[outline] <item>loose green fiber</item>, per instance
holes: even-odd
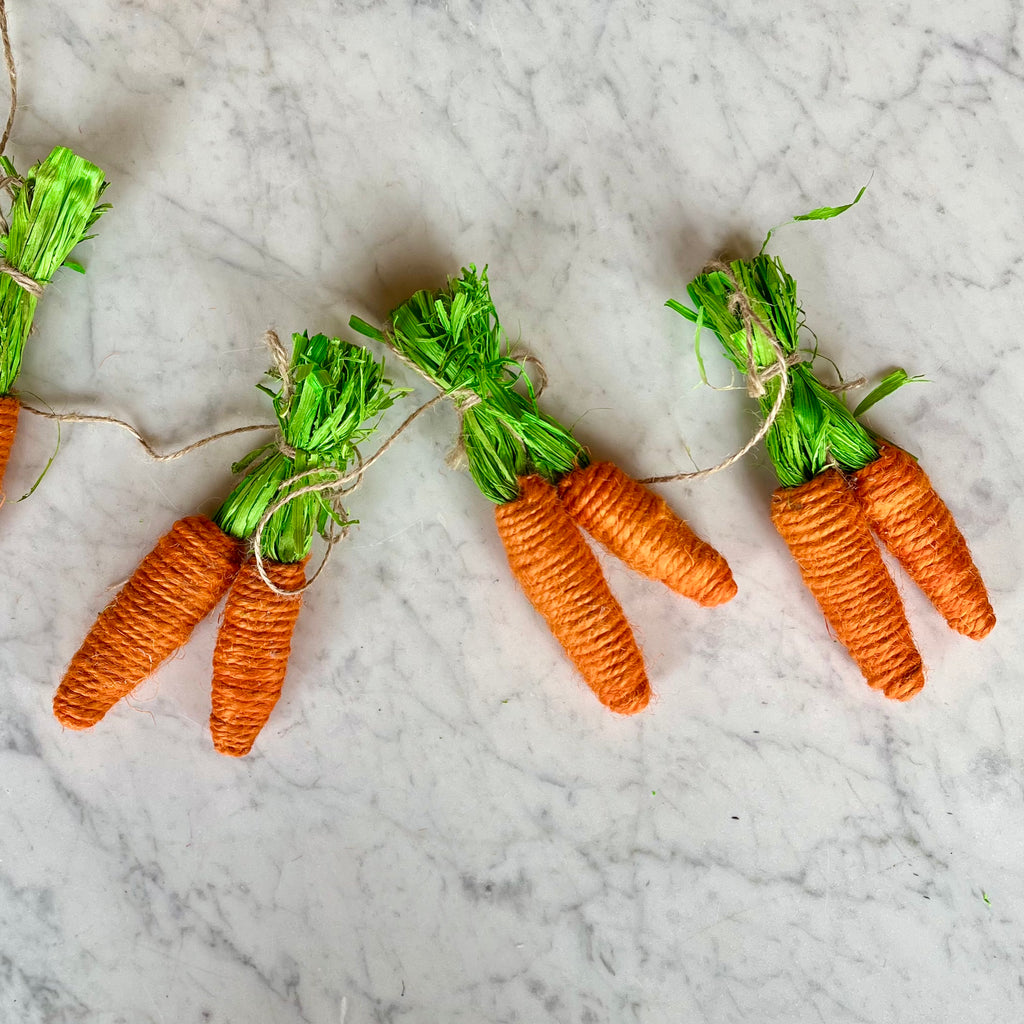
[[[0,238],[0,253],[14,267],[40,284],[48,284],[62,265],[81,272],[83,267],[69,259],[72,250],[88,236],[87,231],[110,204],[96,205],[106,186],[104,172],[64,147],[56,147],[44,161],[33,166],[23,179],[19,179],[8,157],[0,157],[0,167],[5,175],[16,177],[12,185],[13,201],[9,219],[9,232]],[[24,346],[30,331],[38,299],[5,274],[0,276],[0,394],[5,395],[11,391],[21,369]]]
[[[504,504],[518,497],[520,476],[537,473],[552,483],[589,461],[582,446],[565,426],[541,412],[523,363],[512,356],[490,295],[486,267],[479,274],[472,264],[456,279],[449,279],[446,289],[418,292],[392,312],[387,334],[353,316],[349,326],[367,336],[391,345],[458,405],[463,405],[462,438],[471,475],[484,495],[495,504]]]
[[[847,471],[856,471],[877,458],[878,450],[872,435],[858,422],[858,415],[903,384],[918,380],[899,370],[891,374],[852,412],[841,395],[827,388],[812,370],[816,352],[808,352],[805,360],[790,366],[787,376],[788,389],[779,412],[764,441],[782,486],[795,486],[808,481],[833,464]],[[752,259],[732,261],[729,266],[739,288],[746,295],[754,313],[775,336],[787,357],[800,349],[799,331],[803,326],[803,312],[797,300],[796,284],[777,257],[762,253]],[[743,321],[729,305],[734,288],[725,272],[715,271],[697,276],[687,287],[693,310],[672,299],[667,304],[692,322],[708,327],[718,335],[727,357],[744,375],[747,370],[747,338]],[[753,327],[753,357],[759,373],[776,363],[774,351],[763,331]],[[762,416],[768,416],[778,397],[781,378],[775,377],[765,382],[765,393],[759,400]],[[850,207],[822,208],[803,218],[824,219]]]
[[[276,443],[257,448],[232,468],[245,474],[214,516],[215,521],[226,533],[240,539],[250,538],[271,505],[305,486],[332,480],[358,457],[357,446],[374,432],[383,413],[410,390],[396,387],[384,375],[384,363],[376,361],[368,350],[321,334],[310,337],[304,333],[294,335],[289,374],[292,387],[289,395],[283,385],[276,391],[262,384],[257,386],[272,398],[285,448],[294,450],[294,457]],[[266,558],[285,563],[300,561],[309,553],[314,533],[324,534],[330,521],[341,527],[354,523],[339,516],[324,493],[316,492],[298,496],[274,512],[263,531],[261,549]],[[285,486],[285,481],[302,474],[302,479]],[[267,375],[280,380],[273,369]]]

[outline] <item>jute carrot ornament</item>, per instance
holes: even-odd
[[[0,215],[0,403],[0,489],[13,444],[22,403],[13,389],[22,365],[25,343],[31,330],[38,299],[61,266],[84,272],[82,267],[68,258],[77,245],[89,237],[88,230],[109,206],[97,203],[106,186],[103,172],[66,148],[58,147],[21,177],[5,153],[17,109],[17,79],[8,33],[5,4],[0,0],[0,30],[11,93],[9,114],[0,143],[0,191],[6,192],[12,202],[7,217]]]
[[[333,531],[351,526],[336,500],[356,474],[346,470],[358,455],[356,446],[374,432],[378,418],[406,390],[395,388],[368,351],[322,335],[295,334],[290,363],[274,334],[268,334],[278,365],[270,374],[282,381],[277,392],[259,385],[272,398],[280,427],[279,439],[254,451],[233,468],[246,474],[211,519],[196,514],[174,524],[95,623],[69,667],[54,699],[54,714],[64,725],[77,730],[91,727],[191,637],[194,627],[228,594],[213,659],[211,732],[216,750],[236,757],[248,753],[280,696],[314,533],[337,539]]]
[[[83,269],[69,260],[70,252],[88,236],[88,229],[109,206],[96,204],[105,187],[103,172],[65,148],[55,148],[45,160],[31,168],[24,178],[19,177],[7,157],[0,157],[4,186],[13,199],[8,225],[0,218],[3,255],[0,259],[0,445],[0,485],[13,445],[21,403],[13,388],[21,369],[24,347],[30,332],[39,296],[61,266]]]
[[[899,594],[883,562],[871,530],[877,534],[955,630],[980,640],[996,622],[983,584],[959,529],[913,458],[869,432],[857,418],[876,401],[910,379],[902,369],[890,375],[852,412],[841,398],[844,390],[826,387],[813,372],[814,351],[807,359],[799,350],[798,331],[803,322],[794,282],[778,259],[762,252],[755,259],[712,264],[687,287],[696,312],[671,299],[668,305],[700,327],[707,325],[718,335],[728,359],[751,380],[766,422],[765,444],[781,485],[772,496],[771,519],[790,549],[807,584],[839,640],[847,647],[870,686],[897,700],[908,700],[924,686],[924,671]],[[847,208],[826,208],[800,219],[823,219]]]
[[[737,590],[726,561],[671,512],[665,502],[609,463],[593,463],[569,430],[539,409],[537,395],[524,370],[524,361],[511,355],[490,296],[486,273],[471,266],[439,292],[420,291],[393,312],[386,334],[354,316],[351,327],[394,348],[403,359],[450,397],[461,415],[459,447],[480,490],[495,506],[496,525],[515,577],[596,696],[613,711],[630,715],[645,708],[652,694],[642,657],[622,608],[612,594],[598,562],[580,531],[580,526],[632,568],[709,607],[729,600]]]

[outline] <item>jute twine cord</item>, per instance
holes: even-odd
[[[10,93],[9,112],[3,133],[0,137],[0,156],[4,153],[12,132],[18,105],[17,90],[17,73],[9,33],[5,0],[0,0],[0,39],[2,43],[5,66],[8,74]],[[24,290],[38,298],[42,295],[45,282],[39,282],[12,265],[4,258],[0,257],[0,273],[7,275]],[[14,184],[21,184],[20,176],[6,175],[0,178],[0,189],[5,189],[11,192]],[[0,217],[5,235],[9,229],[5,218]]]
[[[5,64],[9,79],[10,93],[9,113],[3,134],[0,138],[0,156],[4,153],[12,131],[17,108],[17,73],[9,33],[5,0],[0,0],[0,36],[2,40]]]
[[[269,423],[247,425],[209,435],[178,449],[169,452],[161,453],[130,423],[111,416],[86,414],[76,412],[60,413],[37,408],[22,402],[20,407],[28,412],[45,419],[61,423],[97,423],[114,425],[128,432],[142,447],[151,460],[157,462],[167,462],[176,460],[207,445],[223,438],[254,431],[275,429],[278,425]]]
[[[697,536],[688,525],[671,510],[665,501],[610,462],[597,462],[573,471],[565,476],[558,486],[559,497],[573,521],[633,569],[706,607],[718,606],[735,596],[737,587],[727,562],[715,549]]]
[[[933,488],[927,476],[916,461],[899,448],[884,443],[879,445],[879,458],[852,474],[853,488],[869,522],[878,536],[953,629],[970,638],[980,640],[992,630],[996,621],[985,587],[965,540],[949,510]]]
[[[151,674],[170,655],[187,642],[197,624],[215,608],[236,575],[243,558],[243,545],[202,515],[180,519],[145,558],[113,601],[102,611],[69,666],[54,699],[54,714],[67,728],[84,729],[95,725],[117,702]]]
[[[806,583],[836,635],[856,661],[869,686],[896,700],[907,700],[922,688],[925,681],[921,657],[914,643],[901,598],[883,562],[868,521],[842,473],[829,468],[808,482],[795,487],[776,489],[772,501],[771,520],[789,548]]]
[[[628,715],[642,710],[650,701],[651,689],[637,643],[623,610],[611,592],[594,553],[563,506],[554,487],[535,474],[521,479],[519,498],[495,507],[495,521],[513,572],[533,606],[544,616],[551,630],[599,700],[613,711]]]

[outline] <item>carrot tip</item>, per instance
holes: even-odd
[[[223,755],[239,758],[248,755],[251,751],[254,744],[255,736],[251,742],[245,743],[231,742],[230,738],[223,738],[213,737],[213,743],[214,749],[219,753]]]
[[[644,710],[648,705],[652,696],[652,692],[645,679],[645,686],[639,688],[630,694],[610,702],[606,702],[606,706],[612,711],[624,716],[631,716]]]
[[[994,612],[989,608],[981,616],[964,617],[949,623],[954,630],[967,638],[979,641],[985,638],[994,628],[997,621]]]
[[[891,683],[885,688],[884,693],[889,699],[901,702],[908,702],[922,690],[925,684],[924,670],[918,670],[906,679],[897,683]]]
[[[102,719],[102,715],[91,717],[82,717],[76,714],[72,711],[58,706],[55,701],[53,711],[54,715],[63,727],[78,731],[83,731],[93,727]]]
[[[720,582],[718,586],[705,592],[699,603],[703,607],[717,607],[728,602],[734,598],[738,591],[738,586],[730,574]]]

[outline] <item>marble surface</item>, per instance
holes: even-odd
[[[918,453],[959,519],[988,581],[1001,624],[982,645],[954,636],[903,577],[900,584],[930,673],[925,693],[904,707],[875,696],[828,632],[766,516],[773,475],[762,453],[706,483],[664,485],[660,492],[730,559],[741,590],[730,606],[705,612],[605,559],[606,570],[640,637],[659,699],[638,719],[616,719],[591,698],[509,576],[486,501],[443,461],[456,423],[451,409],[431,411],[372,473],[351,505],[361,522],[306,600],[283,699],[252,756],[237,762],[212,753],[206,726],[214,622],[90,734],[64,733],[50,715],[51,692],[96,612],[177,515],[215,508],[248,441],[236,438],[172,464],[151,464],[129,438],[106,427],[68,426],[53,468],[30,500],[18,503],[54,449],[54,425],[24,417],[7,477],[0,546],[9,577],[0,598],[0,1019],[21,1024],[620,1022],[1014,1022],[1024,1014],[1024,708],[1021,697],[1022,413],[1024,44],[1018,4],[814,3],[799,6],[681,2],[229,2],[225,0],[10,0],[23,103],[10,152],[22,166],[64,142],[107,169],[113,209],[81,252],[88,276],[65,274],[44,297],[20,384],[57,407],[121,414],[165,447],[267,415],[255,384],[266,365],[262,329],[347,331],[350,312],[379,321],[394,302],[471,262],[487,263],[506,326],[547,364],[547,404],[598,454],[641,476],[712,463],[738,446],[755,426],[744,394],[701,388],[689,326],[661,305],[712,255],[756,247],[767,228],[813,206],[847,201],[870,178],[865,201],[837,221],[788,227],[773,246],[799,281],[807,316],[829,354],[848,372],[877,376],[898,364],[931,379],[876,406],[869,422]],[[726,364],[708,349],[713,380],[727,383]]]

